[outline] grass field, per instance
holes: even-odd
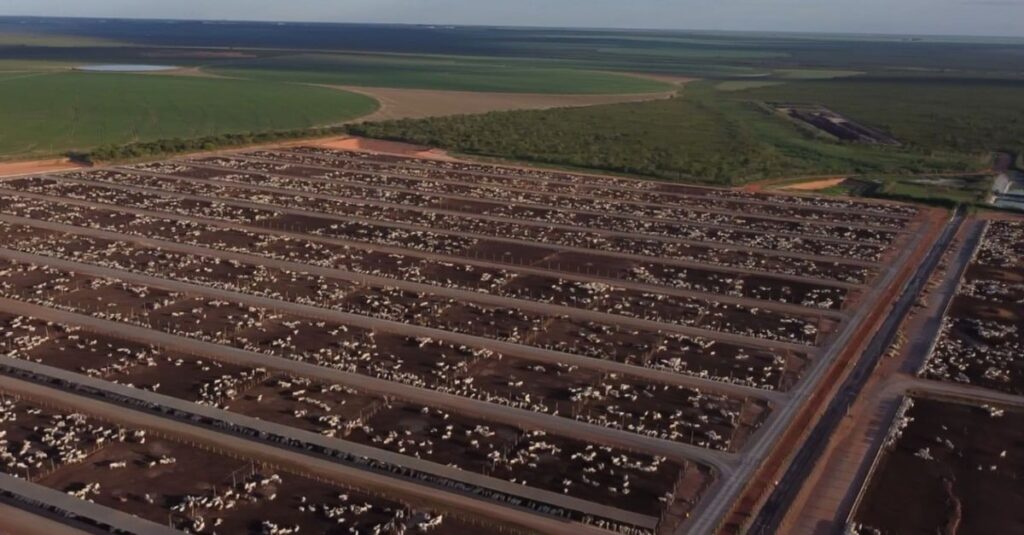
[[[761,81],[753,80],[726,80],[715,85],[715,88],[721,91],[740,91],[765,87],[769,87],[785,83],[780,81],[769,81],[765,80]]]
[[[884,178],[880,179],[881,186],[876,193],[879,196],[907,200],[915,200],[923,202],[945,201],[970,205],[984,203],[991,191],[993,179],[991,176],[935,177],[923,176],[911,178]]]
[[[219,64],[209,71],[226,76],[264,80],[333,85],[471,91],[573,94],[623,94],[665,91],[672,88],[668,84],[626,75],[565,68],[535,66],[527,62],[463,58],[366,56],[329,54],[304,54],[269,58],[259,58]]]
[[[214,134],[300,128],[339,122],[370,113],[376,109],[376,102],[366,97],[335,90],[276,83],[164,76],[72,73],[0,77],[0,150],[0,154],[10,158],[24,158],[92,148],[101,145],[180,137],[187,138]]]

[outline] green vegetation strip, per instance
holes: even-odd
[[[91,164],[118,163],[166,157],[176,155],[266,144],[294,140],[333,136],[347,133],[345,126],[236,134],[224,134],[191,139],[168,139],[119,145],[111,145],[103,146],[87,152],[73,155],[80,161]]]

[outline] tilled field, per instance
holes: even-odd
[[[484,529],[668,534],[677,531],[725,477],[811,368],[834,351],[838,339],[922,221],[914,209],[897,205],[786,195],[774,196],[563,173],[298,148],[0,180],[0,286],[3,369],[18,380],[54,384],[120,405],[167,406],[158,416],[285,448],[293,464],[312,467],[313,455],[370,470],[372,485],[298,476],[165,436],[142,442],[122,430],[94,450],[37,474],[14,474],[132,514],[192,532],[466,533]],[[184,478],[186,464],[204,477]],[[435,487],[427,494],[402,486]]]
[[[961,533],[965,534],[1018,533],[1024,530],[1024,494],[1020,477],[1024,464],[1024,447],[1020,433],[1024,426],[1024,413],[1018,410],[985,405],[980,406],[915,397],[906,405],[889,437],[884,455],[855,516],[854,534]]]
[[[921,373],[923,377],[976,385],[1019,395],[1024,394],[1024,290],[1024,220],[990,222],[981,245],[961,284],[943,324],[943,329],[935,349]]]

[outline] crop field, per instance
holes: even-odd
[[[0,301],[4,306],[0,387],[40,399],[85,395],[101,400],[83,410],[118,430],[155,426],[151,441],[110,440],[86,453],[40,474],[14,474],[60,491],[75,490],[100,505],[193,531],[285,532],[343,522],[457,534],[465,522],[513,531],[668,534],[684,528],[729,480],[736,465],[770,431],[835,357],[843,337],[927,225],[923,212],[906,205],[791,194],[749,193],[619,178],[296,146],[0,180]],[[219,466],[186,482],[160,455]],[[265,506],[273,529],[250,518]],[[152,412],[141,415],[124,407],[142,405]],[[160,476],[145,492],[134,485]]]
[[[961,533],[1016,532],[1024,528],[1020,513],[1024,498],[1020,492],[1019,474],[1024,457],[1019,436],[1024,417],[1019,409],[922,398],[907,398],[887,439],[882,459],[854,516],[853,534],[933,533],[952,528]]]
[[[0,156],[21,158],[88,150],[103,145],[172,138],[190,138],[236,132],[253,132],[296,129],[341,122],[375,111],[377,104],[370,98],[342,91],[269,82],[255,82],[209,78],[139,75],[68,73],[44,73],[0,78],[0,114],[7,118],[0,127]]]
[[[989,221],[983,241],[959,288],[944,321],[942,331],[935,348],[921,372],[922,377],[973,385],[1020,395],[1024,392],[1024,335],[1021,331],[1024,316],[1020,305],[1024,296],[1021,288],[1024,281],[1024,221],[1011,219]]]
[[[514,62],[464,58],[403,57],[309,54],[297,56],[282,56],[271,58],[259,58],[220,63],[207,71],[212,73],[232,77],[258,80],[296,82],[325,85],[381,87],[467,91],[572,94],[622,94],[666,91],[672,88],[669,84],[625,75],[531,64],[525,61]]]

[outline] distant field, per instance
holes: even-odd
[[[100,38],[83,37],[68,35],[26,33],[15,31],[0,33],[0,46],[39,46],[62,47],[101,46],[116,46],[120,43]]]
[[[741,80],[729,80],[718,83],[715,88],[721,91],[739,91],[764,87],[769,87],[785,83],[780,81],[759,81],[753,80],[749,81]]]
[[[19,74],[29,72],[48,72],[62,70],[68,70],[75,66],[75,63],[70,63],[54,61],[20,60],[10,59],[0,59],[0,76],[6,77],[12,74]]]
[[[155,143],[158,153],[219,144],[232,134],[298,129],[341,122],[377,109],[372,99],[316,86],[375,87],[387,90],[463,91],[480,94],[461,100],[455,92],[436,98],[432,110],[401,110],[428,100],[383,101],[394,117],[483,111],[472,103],[516,93],[541,93],[534,98],[602,100],[609,95],[665,93],[679,87],[654,79],[700,77],[674,100],[567,109],[514,112],[366,125],[355,130],[365,135],[424,143],[482,156],[681,180],[726,184],[781,177],[829,174],[896,175],[977,171],[991,150],[1024,151],[1024,40],[788,34],[491,28],[387,25],[0,18],[0,110],[6,120],[0,127],[0,158],[29,157],[103,145],[185,138],[189,143]],[[906,143],[900,148],[833,142],[763,109],[765,100],[824,104],[865,125],[884,130]],[[76,65],[99,63],[153,63],[188,67],[187,73],[218,75],[237,79],[85,75],[65,71]],[[236,145],[253,138],[242,135],[231,138]],[[110,149],[110,156],[135,152]]]
[[[668,84],[626,75],[573,69],[531,66],[525,63],[493,60],[371,56],[311,54],[261,58],[221,63],[208,70],[220,75],[252,79],[334,85],[489,92],[511,92],[565,94],[618,94],[660,92],[672,88]]]
[[[1024,71],[1024,40],[929,37],[910,39],[898,36],[670,31],[639,31],[584,29],[527,29],[443,26],[232,22],[147,21],[68,19],[28,19],[21,17],[0,17],[0,33],[29,34],[62,39],[71,37],[152,47],[200,47],[422,54],[511,59],[528,58],[564,62],[564,67],[619,71],[667,73],[685,75],[722,75],[770,72],[775,69],[889,72],[895,68],[922,72],[955,70],[1018,73]]]
[[[339,122],[373,112],[377,103],[366,97],[335,90],[274,83],[163,76],[69,73],[26,76],[0,77],[0,155],[19,158],[89,149],[101,145],[181,137],[185,138],[224,133],[300,128]]]

